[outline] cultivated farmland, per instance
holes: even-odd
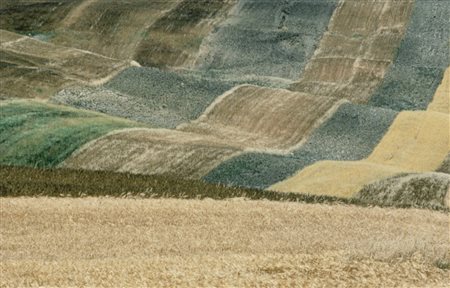
[[[0,95],[12,97],[25,98],[47,98],[64,87],[76,83],[81,83],[89,85],[98,84],[105,82],[120,71],[132,64],[125,61],[120,61],[86,51],[54,45],[25,36],[18,35],[4,30],[0,30],[0,61],[1,65],[0,76]]]
[[[116,129],[133,127],[142,125],[126,120],[105,115],[98,113],[78,110],[71,108],[43,103],[38,101],[12,100],[0,102],[0,164],[39,167],[52,167],[57,165],[83,144],[104,134]]]
[[[449,286],[450,134],[449,1],[437,0],[50,0],[2,0],[0,10],[0,287],[445,287]]]
[[[364,208],[344,206],[311,205],[260,201],[254,202],[238,200],[228,201],[110,199],[100,198],[68,199],[40,198],[2,199],[1,233],[8,236],[2,241],[1,286],[29,286],[45,284],[51,286],[165,286],[189,287],[194,286],[274,286],[324,286],[340,284],[358,287],[390,286],[425,287],[445,287],[450,272],[439,268],[448,263],[448,216],[440,212],[400,209]]]

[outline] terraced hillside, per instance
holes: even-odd
[[[448,76],[450,69],[447,69],[446,76],[437,91],[435,100],[430,105],[428,111],[404,111],[399,114],[382,140],[367,159],[357,162],[333,162],[329,161],[319,162],[301,171],[293,177],[272,186],[271,189],[279,191],[299,191],[317,194],[324,194],[325,186],[328,195],[351,196],[358,192],[365,184],[406,172],[429,172],[438,170],[450,151],[450,121],[449,108],[441,104],[449,98],[448,89]],[[338,181],[338,179],[345,179],[345,181]],[[442,112],[433,111],[435,109]]]
[[[323,0],[313,2],[296,0],[265,2],[250,0],[241,0],[233,6],[227,19],[222,21],[211,21],[217,25],[202,41],[197,54],[187,57],[181,52],[174,55],[163,55],[162,59],[151,62],[139,61],[159,68],[174,62],[174,57],[192,58],[194,62],[187,60],[185,67],[176,73],[146,68],[132,68],[125,71],[104,86],[109,91],[101,93],[113,94],[119,92],[118,96],[113,96],[111,101],[97,95],[97,91],[75,90],[64,91],[54,97],[55,101],[82,108],[97,110],[104,107],[113,115],[134,119],[136,113],[131,105],[120,105],[115,99],[126,97],[132,103],[139,103],[141,113],[150,113],[156,116],[146,120],[150,125],[166,128],[173,128],[178,125],[195,119],[221,94],[239,84],[252,84],[271,87],[286,87],[299,76],[324,31],[335,6],[335,1]],[[178,18],[172,14],[177,12],[181,18],[184,12],[175,8],[168,15],[172,18]],[[164,29],[171,35],[178,32],[169,27]],[[170,47],[163,46],[165,51],[171,51]],[[227,8],[234,1],[226,1]],[[217,17],[221,18],[223,13],[216,12]],[[160,57],[159,52],[150,54]],[[213,3],[222,1],[207,1]]]
[[[4,0],[0,2],[0,215],[0,287],[58,286],[201,287],[207,286],[406,287],[448,287],[450,261],[448,235],[450,203],[450,22],[450,0],[132,0]]]
[[[29,37],[9,32],[4,30],[0,30],[0,73],[1,77],[0,84],[0,95],[12,97],[25,98],[47,98],[66,86],[72,85],[76,83],[92,85],[97,85],[105,82],[120,71],[132,64],[126,61],[121,61],[90,52],[66,47],[58,46],[37,40]]]
[[[403,1],[390,0],[386,1],[342,1],[335,11],[329,25],[327,32],[323,35],[320,45],[306,67],[305,72],[299,82],[291,85],[291,89],[317,95],[348,99],[357,103],[365,103],[379,85],[392,62],[405,32],[410,16],[414,1]]]
[[[58,86],[69,86],[52,97],[52,102],[88,109],[147,123],[153,126],[179,130],[136,130],[117,132],[87,144],[63,163],[68,167],[120,171],[149,174],[169,173],[232,185],[266,188],[321,160],[361,160],[371,155],[379,141],[389,136],[388,130],[402,130],[404,125],[410,125],[413,130],[416,124],[423,121],[402,112],[398,116],[397,107],[376,108],[380,93],[385,97],[389,94],[385,87],[398,67],[427,67],[445,62],[446,31],[442,29],[444,14],[449,5],[442,1],[316,1],[290,1],[259,3],[250,0],[197,2],[181,1],[157,2],[146,5],[139,1],[131,3],[118,1],[107,6],[105,1],[82,1],[60,6],[73,7],[59,20],[47,20],[54,34],[49,41],[91,50],[122,59],[131,59],[138,54],[141,62],[154,67],[131,67],[101,86],[91,87],[70,83]],[[445,117],[426,113],[428,121],[433,128],[439,122],[437,137],[445,143]],[[405,93],[412,89],[428,89],[424,94],[433,91],[433,85],[418,81],[409,86],[394,82]],[[432,58],[427,60],[425,46],[432,36],[414,37],[418,34],[436,35]],[[441,113],[445,108],[446,97],[438,96],[429,109]],[[188,53],[181,48],[195,38],[200,42]],[[278,88],[263,88],[258,86],[288,87],[300,93],[294,93]],[[185,69],[169,71],[157,69],[184,65]],[[134,29],[143,29],[144,34],[134,39]],[[29,42],[58,47],[28,38]],[[18,37],[5,31],[3,38]],[[77,61],[74,70],[87,64]],[[434,160],[445,167],[445,158]],[[257,85],[236,86],[241,83],[252,83]],[[124,41],[123,32],[132,35]],[[440,83],[439,72],[433,82]],[[112,157],[121,151],[124,157]],[[419,57],[410,61],[413,52]],[[440,169],[433,164],[429,171]],[[4,97],[14,96],[6,90]],[[359,104],[345,103],[342,98]],[[425,21],[432,13],[433,21]],[[21,50],[13,45],[11,51]],[[121,23],[130,17],[132,22]],[[28,6],[24,13],[32,13]],[[13,23],[17,14],[11,14]],[[399,144],[394,136],[391,142]],[[424,147],[432,143],[424,141]]]

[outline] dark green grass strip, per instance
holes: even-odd
[[[7,166],[0,166],[0,197],[86,197],[90,196],[99,197],[106,196],[122,198],[126,197],[153,198],[200,199],[208,198],[218,200],[243,197],[252,200],[262,200],[330,204],[341,204],[365,206],[375,205],[358,199],[349,199],[334,197],[292,193],[282,193],[271,191],[234,187],[229,187],[222,185],[209,184],[200,180],[190,180],[162,175],[137,175],[133,174],[102,171],[96,171],[61,169],[47,169]],[[412,205],[398,205],[394,204],[388,205],[403,208],[408,208]],[[437,208],[434,210],[446,210]]]
[[[174,198],[197,199],[211,198],[217,200],[230,198],[243,197],[256,200],[261,199],[280,201],[298,201],[312,203],[324,203],[341,202],[347,204],[357,203],[357,200],[341,199],[336,197],[322,196],[314,196],[290,193],[281,193],[261,190],[232,187],[228,187],[221,185],[209,184],[200,180],[190,180],[162,175],[141,175],[102,171],[96,171],[61,169],[45,169],[9,166],[0,166],[0,196],[7,197],[28,196],[32,197],[39,196],[62,197],[103,196],[123,197],[128,196],[137,196],[145,198]]]

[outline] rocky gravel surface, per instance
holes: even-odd
[[[406,34],[397,53],[397,57],[385,77],[382,85],[375,93],[368,104],[397,110],[425,110],[432,98],[443,77],[445,69],[450,65],[449,56],[449,40],[450,36],[449,27],[450,1],[434,0],[418,0],[415,4],[414,8]]]
[[[218,27],[217,32],[210,35],[203,44],[198,61],[198,68],[202,70],[219,70],[238,75],[245,75],[252,74],[260,76],[268,76],[297,80],[307,62],[313,54],[323,34],[326,30],[331,16],[338,1],[332,0],[318,0],[314,1],[306,0],[265,1],[253,0],[240,0],[228,19]]]
[[[80,108],[88,109],[147,123],[155,127],[174,128],[181,123],[197,118],[215,98],[231,88],[235,84],[217,80],[205,79],[186,73],[177,73],[150,68],[133,67],[125,70],[112,80],[102,87],[72,87],[61,91],[52,98],[53,102],[66,104]]]

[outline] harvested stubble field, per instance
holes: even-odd
[[[259,201],[165,200],[150,199],[146,200],[97,198],[73,199],[37,198],[2,198],[1,222],[0,227],[3,236],[0,251],[1,287],[31,286],[140,286],[191,287],[228,286],[293,287],[303,286],[400,287],[447,287],[450,271],[443,268],[450,262],[448,235],[449,218],[446,213],[425,210],[368,208]]]
[[[314,97],[301,93],[295,93],[288,90],[263,88],[255,86],[244,85],[236,88],[226,93],[211,104],[199,118],[187,124],[179,125],[179,130],[214,136],[222,139],[228,143],[244,148],[255,149],[263,149],[286,150],[298,145],[312,130],[320,125],[326,117],[330,117],[336,110],[336,100],[328,97]]]
[[[383,1],[348,1],[340,1],[331,19],[328,28],[312,58],[308,63],[300,81],[290,86],[292,90],[323,96],[331,96],[337,98],[345,98],[357,103],[365,103],[382,81],[386,71],[393,61],[398,47],[402,39],[408,23],[413,5],[414,0],[402,1],[391,0]]]
[[[52,167],[58,165],[82,145],[113,130],[141,126],[145,125],[119,118],[115,118],[104,114],[55,105],[33,100],[8,100],[0,102],[0,164],[7,165],[22,165],[36,167]]]
[[[241,152],[239,148],[215,137],[173,130],[159,129],[132,129],[112,133],[88,143],[65,160],[62,166],[67,168],[124,172],[128,172],[140,174],[162,174],[167,173],[183,177],[198,179],[206,174],[221,162]]]

